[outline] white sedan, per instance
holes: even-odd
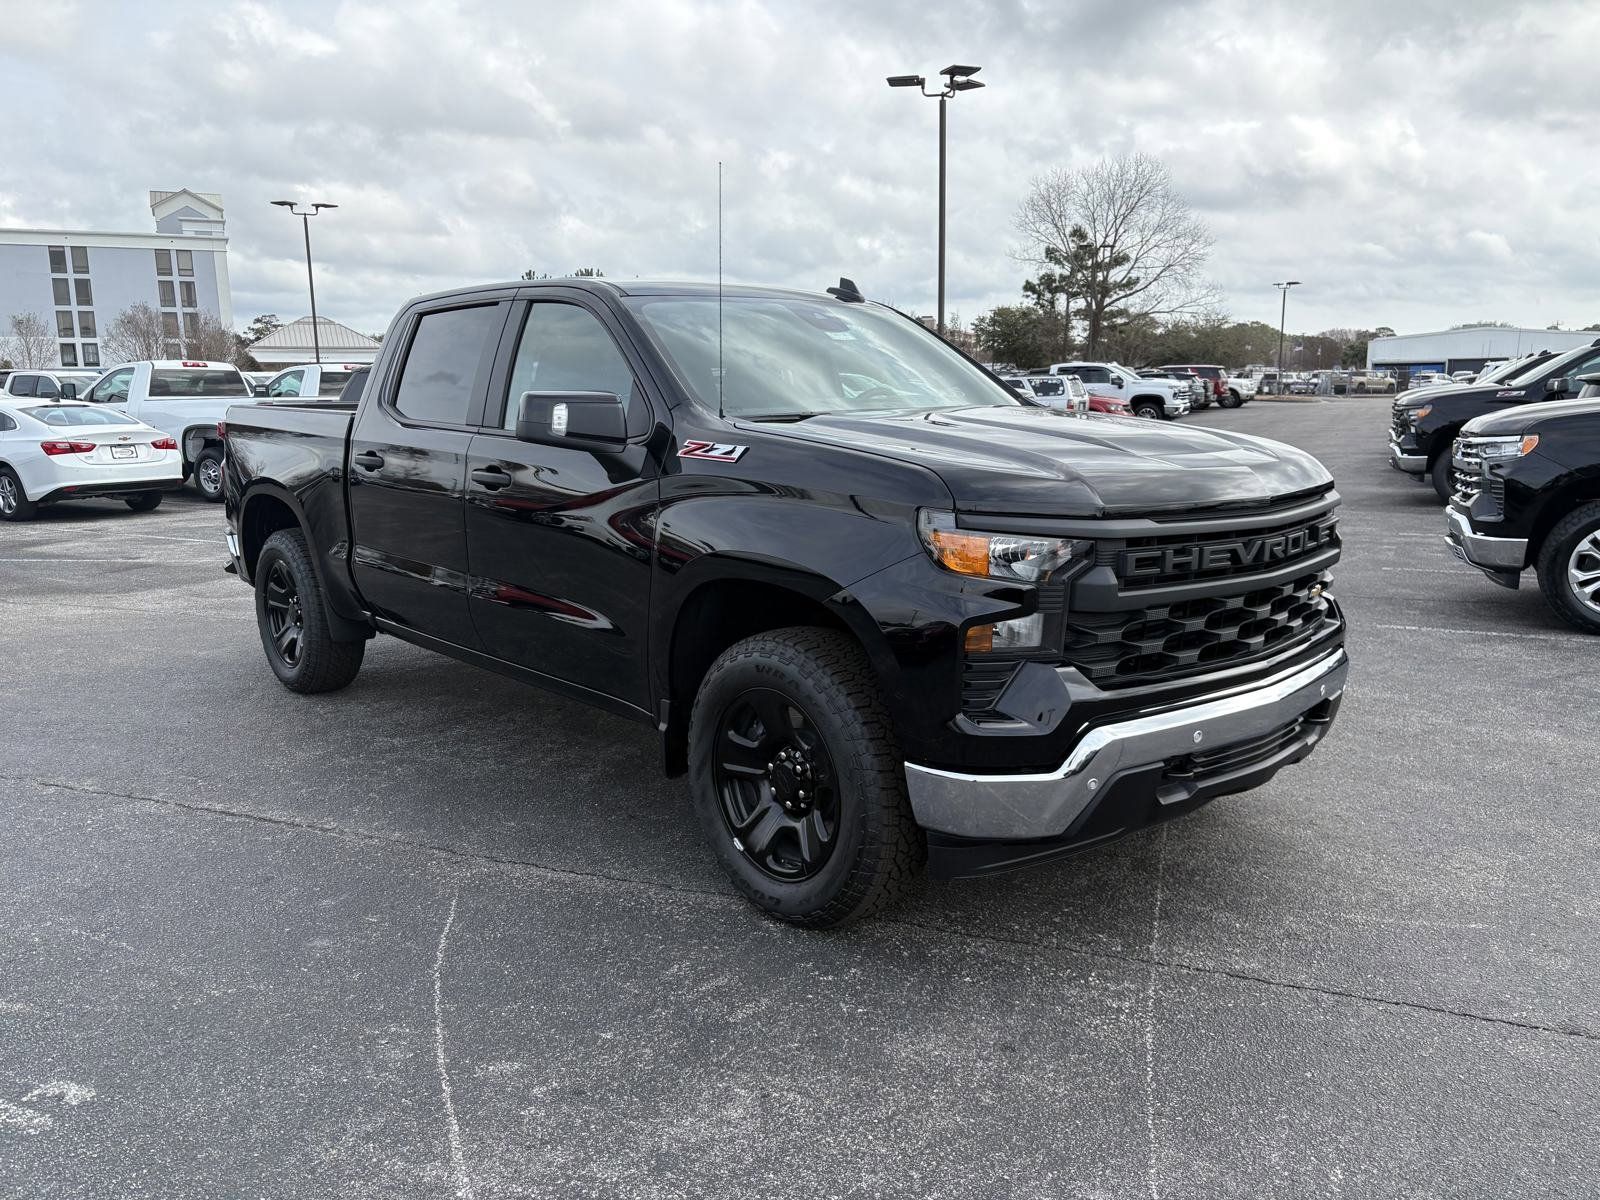
[[[42,401],[0,396],[0,518],[19,522],[33,518],[39,505],[71,499],[97,497],[120,497],[134,511],[153,511],[161,502],[163,493],[182,485],[182,460],[175,438],[107,406],[69,401]]]

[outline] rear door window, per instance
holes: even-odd
[[[32,397],[36,395],[36,376],[19,374],[12,377],[9,384],[9,393],[15,396]]]
[[[450,425],[467,425],[469,411],[488,363],[487,349],[497,339],[504,322],[504,313],[499,304],[426,312],[418,320],[392,404],[400,415],[419,422]]]

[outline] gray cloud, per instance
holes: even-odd
[[[0,224],[141,229],[145,188],[188,186],[225,195],[237,314],[304,312],[298,228],[266,201],[286,196],[339,202],[315,227],[320,307],[359,328],[378,329],[405,296],[469,281],[595,265],[616,276],[708,277],[715,269],[716,161],[725,161],[728,278],[820,289],[842,273],[908,309],[932,311],[936,116],[934,103],[883,86],[883,75],[973,61],[989,86],[950,104],[950,305],[967,316],[1014,297],[1025,272],[1013,259],[1012,213],[1033,172],[1136,149],[1159,156],[1217,237],[1210,269],[1236,316],[1276,319],[1275,278],[1297,276],[1296,324],[1428,327],[1487,316],[1536,324],[1600,321],[1593,285],[1600,247],[1589,213],[1600,175],[1589,149],[1600,89],[1584,55],[1600,41],[1600,6],[1586,3],[1349,3],[1315,9],[1296,2],[1005,2],[964,4],[669,0],[604,5],[189,1],[165,5],[50,4],[9,14],[0,78],[11,112]],[[61,56],[41,52],[70,43],[74,91],[59,88]]]

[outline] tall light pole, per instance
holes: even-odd
[[[916,74],[886,77],[889,87],[917,87],[924,97],[939,99],[938,239],[937,330],[941,337],[946,331],[945,290],[946,228],[946,105],[949,98],[960,92],[985,87],[983,83],[970,78],[982,68],[976,66],[952,65],[939,72],[946,82],[940,90],[931,93],[926,90],[924,77]]]
[[[317,321],[309,228],[309,218],[318,214],[321,210],[337,208],[336,204],[320,202],[311,204],[309,209],[302,210],[295,207],[295,202],[288,200],[279,200],[270,202],[273,206],[286,207],[291,213],[302,217],[309,291],[310,297],[315,362],[320,364],[320,335]]]
[[[1281,294],[1280,325],[1280,335],[1278,353],[1276,395],[1287,394],[1284,372],[1284,337],[1286,318],[1286,305],[1289,289],[1299,285],[1301,281],[1292,280],[1283,282],[1277,282],[1272,285],[1279,289]]]

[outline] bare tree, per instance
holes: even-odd
[[[1135,321],[1197,315],[1215,302],[1215,290],[1200,275],[1212,245],[1212,235],[1174,188],[1164,165],[1157,159],[1136,152],[1080,170],[1058,168],[1034,177],[1016,215],[1014,224],[1026,243],[1019,257],[1042,266],[1068,266],[1081,302],[1090,355],[1097,352],[1107,321]]]
[[[113,364],[135,361],[163,359],[168,356],[166,346],[169,339],[162,327],[162,315],[148,304],[140,301],[119,313],[106,328],[102,338],[104,361]]]
[[[36,312],[12,314],[9,320],[10,358],[21,368],[41,368],[55,364],[57,352],[54,332],[44,316]]]
[[[186,319],[182,353],[185,358],[205,361],[237,363],[248,356],[242,339],[224,325],[217,316],[209,312],[196,314],[189,314]]]

